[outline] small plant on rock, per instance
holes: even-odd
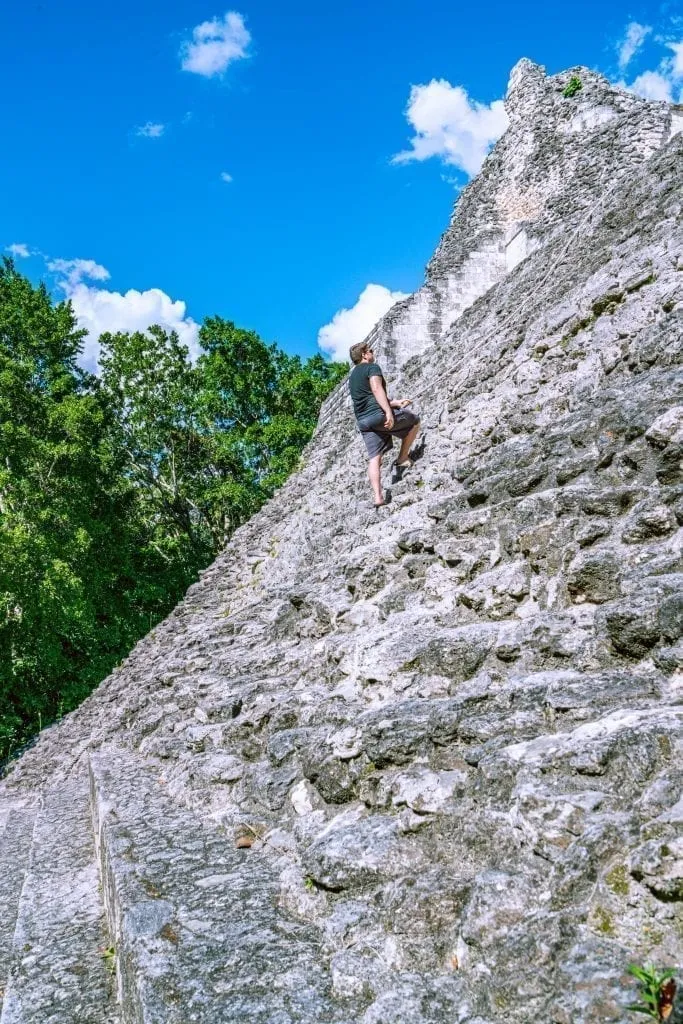
[[[108,947],[103,947],[98,951],[104,962],[106,967],[110,974],[116,974],[116,950],[113,945]]]
[[[637,981],[638,985],[640,1002],[627,1005],[627,1010],[644,1014],[656,1021],[661,1022],[667,1021],[673,1012],[674,1002],[676,992],[675,969],[667,969],[659,973],[653,965],[640,966],[633,964],[626,969]]]
[[[579,77],[575,76],[572,76],[569,81],[562,94],[564,98],[571,98],[577,94],[582,88],[582,83]]]

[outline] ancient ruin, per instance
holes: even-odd
[[[46,731],[0,783],[0,986],[5,989],[0,1024],[598,1024],[635,1021],[629,963],[683,964],[683,562],[683,230],[683,117],[679,110],[616,89],[583,67],[551,77],[525,59],[513,71],[506,103],[510,124],[474,181],[463,191],[420,290],[385,315],[372,334],[395,393],[415,396],[424,424],[424,450],[413,471],[392,487],[392,504],[376,513],[370,506],[363,453],[343,385],[328,399],[299,473],[242,529],[181,603],[73,715]],[[573,75],[582,89],[564,96]]]

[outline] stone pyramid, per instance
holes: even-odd
[[[458,203],[419,291],[384,317],[372,334],[394,393],[414,396],[425,428],[414,471],[391,485],[392,502],[377,513],[370,506],[363,453],[343,385],[328,399],[300,470],[232,541],[172,614],[148,635],[78,711],[47,731],[14,766],[0,787],[0,985],[5,990],[0,1024],[599,1024],[634,1021],[628,963],[683,963],[683,643],[683,340],[683,111],[622,92],[582,67],[551,77],[526,60],[513,71],[506,103],[510,126]],[[583,83],[575,96],[562,95],[572,75]]]

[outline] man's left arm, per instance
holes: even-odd
[[[397,409],[401,409],[406,407],[412,404],[412,399],[395,399],[390,401],[390,407]]]

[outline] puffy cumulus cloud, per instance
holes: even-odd
[[[227,172],[223,171],[220,175],[221,180],[226,183],[230,183],[234,181],[232,175]]]
[[[625,34],[618,47],[618,60],[620,69],[624,70],[641,47],[648,35],[652,31],[652,27],[639,24],[638,22],[631,22],[627,27]]]
[[[12,243],[6,247],[6,251],[12,256],[18,258],[28,258],[31,254],[31,253],[28,247],[25,243]]]
[[[222,20],[217,18],[202,23],[193,29],[192,40],[184,43],[181,49],[181,66],[183,70],[209,77],[223,74],[230,63],[246,57],[251,36],[244,23],[243,16],[236,11],[228,11]]]
[[[81,282],[73,289],[69,295],[80,326],[88,331],[81,362],[89,369],[95,371],[99,354],[99,336],[105,332],[130,331],[145,331],[150,326],[155,324],[176,331],[182,343],[186,345],[194,360],[199,353],[198,338],[199,325],[186,314],[186,304],[181,300],[173,301],[163,290],[152,288],[141,292],[132,288],[124,293],[93,287]]]
[[[621,87],[637,94],[648,100],[664,102],[683,102],[683,39],[677,42],[666,38],[665,34],[658,34],[653,37],[658,45],[666,51],[656,67],[645,70],[638,74],[630,84],[622,80],[617,84]],[[631,23],[628,28],[626,38],[622,47],[627,45],[629,38],[629,32],[633,27],[651,32],[650,28]],[[635,51],[630,53],[627,48],[626,55],[630,59]],[[622,68],[626,65],[621,63],[621,50],[620,52],[620,64]],[[633,37],[636,42],[638,38],[637,32]]]
[[[157,288],[140,291],[133,289],[123,293],[98,287],[88,282],[108,280],[110,274],[105,268],[91,260],[53,260],[48,263],[48,269],[60,276],[59,285],[71,302],[80,327],[88,331],[81,357],[81,365],[96,373],[99,354],[99,336],[105,332],[130,331],[144,331],[154,324],[176,331],[180,339],[188,348],[193,359],[197,357],[199,351],[198,338],[199,325],[187,315],[185,302],[171,299],[166,293]]]
[[[164,134],[165,128],[165,124],[159,123],[148,122],[141,126],[137,127],[136,132],[137,136],[149,138],[159,138]]]
[[[657,101],[672,102],[672,83],[669,78],[657,71],[645,71],[636,77],[632,84],[628,87],[631,91],[646,99]]]
[[[393,159],[393,163],[403,163],[414,160],[422,161],[434,156],[439,157],[444,163],[456,166],[472,177],[478,172],[491,146],[505,132],[508,122],[502,99],[487,105],[471,100],[464,87],[451,85],[447,80],[433,80],[427,85],[412,86],[405,115],[417,134],[411,140],[411,149],[400,152]]]
[[[370,283],[364,289],[353,307],[339,310],[334,316],[331,321],[320,329],[318,335],[318,346],[335,360],[349,362],[349,349],[353,344],[364,340],[380,318],[397,302],[408,297],[408,294],[398,291],[393,292],[381,285]]]
[[[109,279],[110,275],[107,269],[90,259],[54,259],[47,262],[47,269],[60,277],[60,285],[66,293],[84,278],[101,281]]]

